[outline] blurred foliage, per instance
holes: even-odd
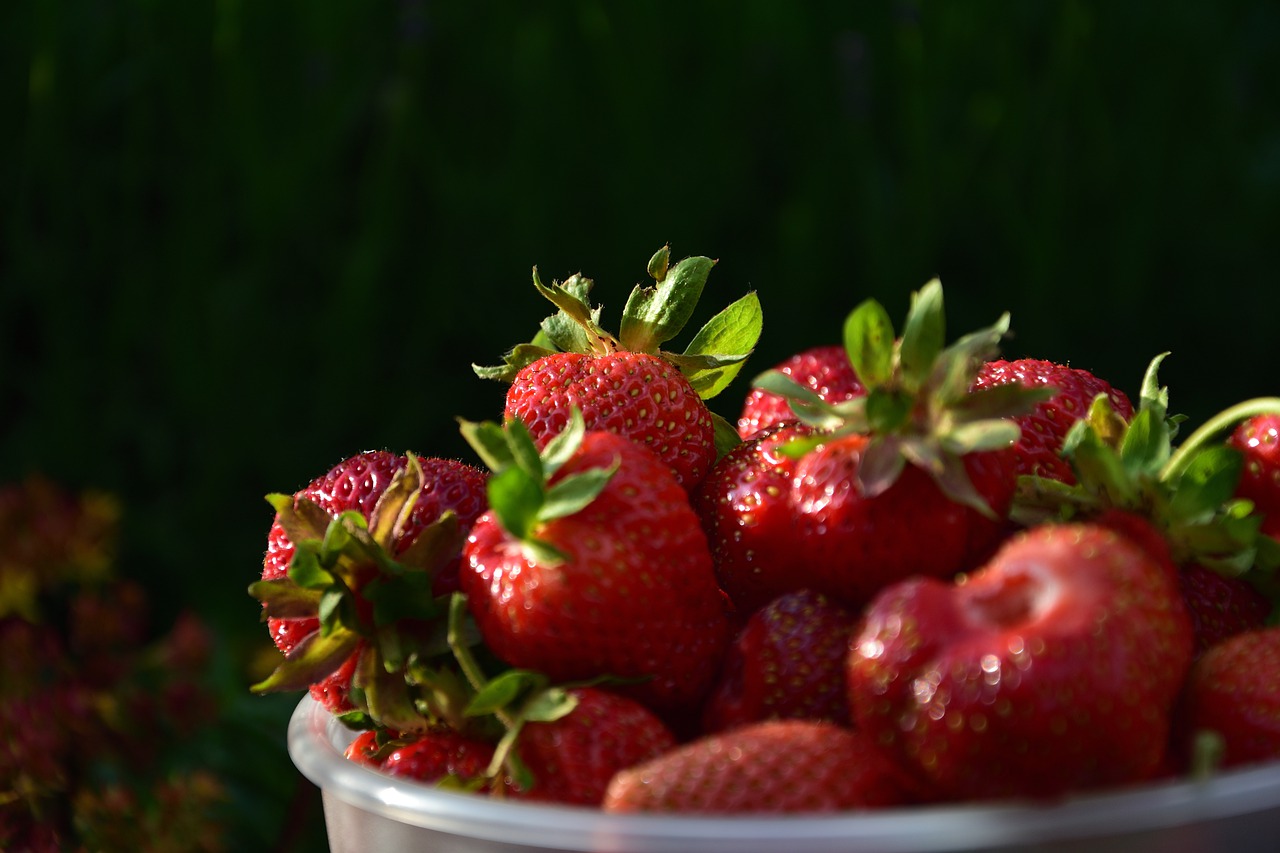
[[[281,746],[289,704],[240,697],[265,636],[245,587],[255,575],[271,513],[262,495],[295,489],[354,451],[374,447],[468,457],[453,418],[497,415],[502,387],[473,377],[470,363],[491,363],[547,313],[528,281],[534,263],[548,280],[580,271],[597,280],[595,295],[613,318],[657,247],[720,258],[703,303],[717,307],[754,288],[765,306],[765,335],[753,363],[761,369],[804,346],[835,340],[843,313],[869,295],[900,316],[909,292],[937,274],[945,283],[953,335],[1012,311],[1010,353],[1072,361],[1134,392],[1149,357],[1164,350],[1173,408],[1198,420],[1242,397],[1276,393],[1271,374],[1280,222],[1280,6],[1269,2],[834,2],[472,3],[399,0],[250,3],[245,0],[21,0],[0,5],[0,110],[9,129],[0,140],[0,473],[10,481],[38,469],[63,482],[109,489],[126,503],[123,556],[162,606],[194,605],[218,633],[218,687],[228,695],[227,736],[276,744],[277,770],[245,773],[243,797],[280,814],[294,775]],[[715,405],[732,416],[753,370],[749,367]]]

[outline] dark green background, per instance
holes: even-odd
[[[697,323],[750,288],[760,292],[766,322],[755,368],[838,336],[840,320],[861,298],[876,296],[899,318],[911,291],[936,274],[944,280],[953,335],[1012,312],[1011,356],[1034,355],[1093,369],[1132,393],[1149,358],[1164,349],[1173,408],[1199,420],[1239,398],[1272,393],[1280,210],[1280,6],[1271,2],[782,3],[764,0],[694,3],[161,0],[13,0],[0,11],[3,134],[0,138],[0,475],[7,481],[41,470],[70,485],[110,488],[126,502],[125,570],[149,581],[161,611],[196,606],[223,638],[215,682],[225,704],[223,736],[206,749],[237,789],[233,828],[245,849],[273,845],[296,777],[283,752],[284,715],[297,697],[246,699],[247,662],[266,638],[244,588],[255,577],[270,516],[263,494],[296,489],[346,455],[371,447],[466,456],[453,418],[498,415],[502,388],[470,373],[531,333],[548,309],[528,283],[534,263],[548,279],[589,274],[610,324],[656,248],[718,257]],[[714,407],[735,415],[751,367]]]

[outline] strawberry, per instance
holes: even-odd
[[[683,330],[703,289],[714,261],[696,256],[671,266],[666,246],[649,261],[648,271],[656,286],[636,286],[625,306],[619,335],[615,336],[599,325],[601,309],[589,306],[590,280],[578,276],[545,287],[534,269],[534,287],[558,308],[531,343],[514,347],[499,367],[473,367],[479,376],[509,382],[503,419],[521,419],[540,448],[566,427],[571,406],[580,409],[589,429],[616,433],[649,447],[672,468],[678,481],[690,491],[706,474],[719,453],[737,440],[733,427],[709,410],[705,401],[721,391],[734,378],[759,338],[761,323],[758,299],[751,292],[711,319],[680,354],[659,349]]]
[[[577,703],[571,712],[554,720],[526,723],[516,742],[515,751],[533,779],[527,790],[516,788],[513,795],[525,800],[599,806],[612,777],[619,771],[652,759],[674,748],[677,739],[659,717],[638,702],[624,696],[596,687],[579,687],[566,691]]]
[[[494,753],[494,744],[444,728],[434,728],[404,737],[397,737],[382,730],[362,731],[344,752],[348,759],[382,771],[390,775],[445,787],[461,787],[473,790],[483,790],[485,778]]]
[[[1192,656],[1191,626],[1175,582],[1167,567],[1132,540],[1100,525],[1044,525],[1014,536],[983,568],[953,583],[919,577],[887,588],[870,604],[850,645],[848,682],[854,721],[934,794],[944,799],[1055,796],[1066,792],[1149,779],[1162,765],[1172,707]]]
[[[1192,620],[1198,654],[1234,635],[1263,627],[1273,607],[1268,598],[1254,586],[1241,578],[1228,576],[1193,562],[1183,567],[1179,573],[1182,595]]]
[[[477,520],[464,547],[461,585],[484,642],[499,658],[516,667],[539,671],[558,683],[607,675],[642,681],[621,689],[664,712],[693,706],[708,689],[727,643],[729,629],[706,540],[687,495],[665,462],[647,447],[612,433],[586,430],[580,413],[572,411],[568,428],[539,453],[520,421],[511,421],[505,429],[493,424],[464,424],[464,434],[494,471],[490,483],[491,510]]]
[[[1012,361],[996,360],[984,364],[978,374],[974,387],[980,389],[1013,383],[1028,387],[1045,387],[1054,389],[1054,396],[1036,404],[1032,412],[1015,417],[1021,431],[1015,450],[1017,459],[1015,465],[1018,474],[1048,477],[1070,483],[1074,482],[1074,475],[1069,465],[1060,455],[1063,442],[1072,425],[1087,413],[1094,398],[1101,394],[1106,394],[1116,415],[1127,421],[1132,417],[1133,409],[1129,397],[1106,381],[1085,370],[1044,360],[1025,358]]]
[[[1192,750],[1191,740],[1201,732],[1214,733],[1220,740],[1222,751],[1220,758],[1221,766],[1230,767],[1280,758],[1280,628],[1268,627],[1240,633],[1222,641],[1205,652],[1191,667],[1181,704],[1179,721],[1184,741],[1180,746],[1187,751]]]
[[[808,589],[783,595],[752,615],[737,635],[726,656],[724,667],[703,713],[703,731],[712,732],[767,719],[800,718],[846,724],[849,718],[844,679],[849,637],[857,620],[855,613]]]
[[[1214,416],[1177,447],[1174,443],[1182,417],[1168,415],[1168,391],[1159,385],[1158,370],[1164,355],[1153,358],[1144,376],[1138,410],[1128,419],[1115,409],[1108,395],[1097,396],[1082,419],[1076,420],[1063,442],[1062,454],[1075,475],[1070,482],[1023,479],[1011,515],[1024,526],[1048,520],[1094,520],[1116,528],[1138,540],[1153,555],[1177,571],[1179,583],[1195,629],[1197,650],[1201,651],[1226,636],[1261,624],[1277,596],[1273,570],[1280,565],[1280,548],[1275,540],[1261,534],[1262,518],[1238,492],[1244,465],[1242,453],[1219,439],[1221,431],[1239,420],[1242,412],[1254,412],[1280,401],[1252,400]]]
[[[944,349],[941,285],[934,280],[914,296],[902,337],[897,339],[883,307],[869,299],[851,313],[845,323],[846,352],[868,393],[834,405],[780,372],[770,371],[757,378],[755,386],[787,398],[809,434],[781,444],[772,436],[724,456],[697,497],[723,586],[737,608],[747,611],[784,592],[807,588],[830,596],[845,606],[858,607],[885,584],[916,574],[946,577],[980,563],[1006,533],[1004,515],[1016,490],[1011,448],[1019,428],[1005,416],[1018,413],[1047,392],[1014,386],[970,392],[974,371],[992,354],[1007,325],[1007,318]],[[771,465],[776,457],[787,457],[787,463]]]
[[[780,362],[772,369],[808,388],[824,401],[834,404],[853,399],[866,393],[851,364],[845,347],[838,345],[822,345],[801,351]],[[777,423],[797,418],[786,397],[757,387],[748,392],[737,422],[738,433],[744,440]]]
[[[772,720],[748,725],[693,741],[645,763],[618,773],[609,785],[602,808],[609,813],[657,812],[728,813],[815,813],[877,808],[906,802],[906,795],[892,768],[867,736],[829,723],[803,720]]]
[[[795,460],[779,451],[794,439],[812,436],[813,429],[799,422],[784,422],[763,429],[722,457],[694,493],[693,503],[709,541],[721,587],[743,618],[777,597],[797,589],[794,571],[794,515],[788,498],[795,469]]]
[[[351,456],[292,496],[275,495],[270,498],[277,511],[270,530],[261,579],[249,591],[261,601],[273,640],[286,659],[271,677],[254,688],[261,692],[304,688],[334,713],[369,711],[367,699],[351,695],[363,660],[366,682],[378,672],[399,669],[406,655],[400,644],[417,641],[409,635],[392,640],[393,623],[425,641],[423,623],[437,607],[430,600],[455,585],[462,536],[486,505],[483,470],[454,460],[399,456],[380,450]],[[415,716],[404,702],[399,713]],[[409,728],[419,723],[402,718]]]
[[[1257,414],[1240,422],[1227,440],[1227,445],[1240,452],[1244,458],[1244,465],[1236,495],[1254,502],[1255,511],[1262,517],[1262,532],[1274,538],[1280,538],[1280,413]]]

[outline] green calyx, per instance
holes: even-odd
[[[459,555],[463,539],[456,516],[449,511],[420,531],[411,546],[393,558],[393,544],[401,538],[421,488],[423,474],[415,454],[409,453],[407,467],[395,476],[367,520],[355,510],[333,517],[313,502],[281,494],[267,496],[295,550],[286,577],[252,583],[248,592],[263,604],[263,618],[318,618],[319,627],[295,646],[271,674],[252,688],[257,693],[303,690],[337,670],[354,653],[359,653],[350,696],[357,710],[343,720],[357,729],[372,720],[400,731],[419,731],[430,725],[434,714],[431,702],[421,703],[407,673],[449,652],[444,629],[445,603],[432,596],[432,583],[438,568]]]
[[[1031,477],[1022,478],[1011,516],[1024,526],[1051,520],[1090,517],[1115,508],[1151,520],[1168,541],[1172,558],[1178,564],[1198,563],[1228,576],[1243,576],[1267,589],[1280,561],[1280,545],[1259,531],[1261,522],[1249,500],[1234,497],[1244,465],[1241,454],[1222,443],[1221,433],[1253,415],[1280,411],[1280,398],[1262,398],[1235,405],[1211,419],[1179,445],[1174,443],[1185,416],[1168,414],[1168,390],[1159,384],[1158,369],[1167,352],[1152,359],[1143,378],[1138,410],[1127,424],[1113,409],[1105,393],[1094,400],[1086,416],[1075,424],[1064,441],[1063,452],[1078,480],[1074,485]]]
[[[762,330],[762,314],[757,294],[750,292],[711,318],[680,353],[663,348],[683,331],[693,314],[715,261],[705,257],[690,257],[671,265],[669,247],[663,247],[650,260],[646,268],[654,284],[637,284],[626,302],[617,336],[607,331],[600,325],[601,307],[589,304],[592,281],[579,275],[545,286],[535,266],[532,277],[535,288],[559,310],[544,320],[534,340],[514,347],[499,366],[472,366],[478,377],[510,382],[523,367],[557,351],[606,356],[615,352],[634,352],[660,356],[676,366],[704,400],[715,396],[731,383],[756,345]]]
[[[524,423],[514,418],[504,426],[491,422],[476,423],[461,420],[461,433],[492,472],[487,484],[489,506],[505,531],[520,542],[530,557],[549,566],[562,562],[566,555],[539,535],[546,522],[574,514],[591,503],[604,488],[618,466],[592,469],[561,478],[553,485],[549,481],[580,447],[586,431],[582,413],[575,407],[571,410],[569,424],[539,452]]]
[[[797,418],[819,431],[815,436],[794,441],[783,451],[797,457],[837,437],[853,434],[870,435],[858,472],[858,485],[863,495],[876,496],[893,484],[907,463],[927,471],[950,498],[991,517],[994,513],[973,485],[962,463],[967,453],[1006,448],[1018,441],[1019,427],[1009,418],[1032,411],[1035,404],[1052,396],[1054,388],[1031,389],[1013,384],[971,391],[981,366],[996,356],[1009,324],[1008,314],[1000,316],[996,323],[947,345],[942,286],[936,278],[914,293],[900,338],[884,308],[874,300],[865,300],[847,316],[842,335],[849,362],[867,391],[865,396],[833,405],[779,371],[770,370],[754,379],[754,386],[786,398]]]

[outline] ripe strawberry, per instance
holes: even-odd
[[[824,401],[834,404],[853,399],[866,393],[851,364],[845,347],[838,345],[824,345],[808,349],[791,356],[775,366],[775,370],[809,389]],[[786,397],[757,387],[749,390],[737,422],[738,435],[745,440],[764,429],[783,421],[795,420],[796,416],[792,410]]]
[[[531,775],[533,783],[527,790],[516,789],[513,795],[525,800],[599,806],[610,781],[618,771],[652,759],[674,748],[677,741],[669,728],[651,711],[636,701],[600,688],[580,687],[566,691],[578,703],[569,714],[550,721],[527,723],[518,735],[515,751]]]
[[[849,718],[845,684],[845,670],[849,638],[856,622],[856,614],[815,592],[804,590],[783,595],[752,615],[731,644],[722,672],[703,712],[703,731],[712,732],[769,719],[798,718],[846,724]]]
[[[781,595],[797,589],[794,571],[794,518],[789,497],[796,461],[779,451],[794,439],[812,436],[813,429],[799,422],[786,422],[764,428],[720,459],[694,494],[693,505],[703,525],[712,552],[720,585],[743,618]]]
[[[1015,536],[981,569],[953,584],[921,577],[886,588],[871,604],[850,646],[848,682],[855,724],[887,749],[928,788],[943,798],[1052,797],[1066,792],[1149,779],[1161,766],[1168,738],[1171,709],[1191,659],[1192,627],[1169,569],[1129,538],[1096,524],[1044,525]]]
[[[608,787],[603,806],[605,812],[772,813],[818,813],[877,808],[904,803],[907,798],[891,766],[865,735],[829,723],[801,720],[780,720],[757,723],[693,741],[641,765],[619,772]]]
[[[1191,666],[1180,709],[1179,721],[1183,742],[1178,746],[1189,751],[1191,739],[1199,732],[1213,732],[1222,738],[1221,766],[1230,767],[1280,758],[1280,628],[1270,627],[1237,634],[1210,648]]]
[[[1259,414],[1242,421],[1227,439],[1227,444],[1244,455],[1244,465],[1236,494],[1253,502],[1257,513],[1262,516],[1262,532],[1274,538],[1280,538],[1280,414]]]
[[[1106,381],[1085,370],[1043,360],[1026,358],[1012,361],[996,360],[985,363],[978,374],[974,387],[980,389],[1016,383],[1025,387],[1045,387],[1054,389],[1054,396],[1036,404],[1032,412],[1014,417],[1022,432],[1015,447],[1017,472],[1021,475],[1037,475],[1071,483],[1076,480],[1069,464],[1060,454],[1064,440],[1072,425],[1086,415],[1094,398],[1101,394],[1107,395],[1115,413],[1126,422],[1132,417],[1133,409],[1129,397]]]
[[[784,592],[807,588],[830,596],[846,606],[858,607],[883,585],[918,573],[946,577],[978,564],[1006,534],[1004,515],[1016,490],[1011,448],[1019,430],[1008,418],[1047,394],[1042,389],[1004,388],[970,392],[974,370],[991,354],[1004,331],[1006,320],[944,348],[941,286],[935,280],[915,295],[902,338],[897,340],[883,307],[868,300],[846,318],[846,352],[868,393],[834,405],[780,372],[770,371],[757,378],[755,386],[789,399],[809,434],[784,445],[771,433],[722,459],[697,498],[711,540],[720,582],[737,607],[745,612]]]
[[[432,784],[462,787],[475,790],[485,790],[488,767],[494,756],[494,744],[445,728],[434,728],[402,738],[380,729],[362,731],[343,753],[348,759],[394,776]]]
[[[464,425],[466,436],[494,471],[490,487],[491,510],[476,521],[464,548],[461,586],[484,641],[496,656],[513,666],[542,672],[558,683],[607,675],[644,681],[621,689],[665,711],[696,704],[709,687],[728,640],[728,625],[706,540],[687,496],[667,465],[646,447],[611,433],[585,430],[581,416],[574,411],[569,428],[538,453],[521,423]]]
[[[1179,573],[1182,594],[1192,620],[1197,655],[1231,636],[1263,627],[1273,608],[1269,599],[1250,583],[1237,577],[1230,577],[1195,563],[1183,566]]]
[[[737,440],[733,427],[708,409],[705,401],[728,386],[755,345],[762,327],[758,300],[752,292],[714,317],[700,330],[681,355],[659,349],[679,333],[690,318],[714,262],[707,258],[688,258],[671,267],[666,246],[649,261],[648,271],[656,286],[636,286],[626,304],[617,338],[599,325],[600,309],[589,306],[590,280],[578,276],[545,287],[534,270],[534,286],[560,310],[546,320],[532,343],[514,347],[500,367],[473,367],[479,376],[509,382],[503,419],[521,419],[540,448],[567,426],[570,407],[579,408],[590,430],[613,432],[649,447],[674,470],[677,480],[689,491],[704,477],[719,453]]]
[[[486,475],[481,469],[454,460],[400,456],[384,451],[368,451],[345,460],[292,496],[272,496],[277,512],[269,532],[261,579],[249,591],[262,601],[271,636],[286,660],[271,678],[257,687],[260,691],[306,689],[335,714],[356,709],[350,690],[361,659],[384,654],[373,639],[391,616],[382,616],[389,602],[403,595],[404,602],[446,593],[456,582],[462,534],[486,506],[484,490]],[[348,531],[327,553],[323,544],[332,525],[342,527],[344,514],[349,514],[371,532],[361,534],[341,562],[335,563],[352,535]],[[394,559],[427,573],[403,580],[389,580],[377,559]],[[321,606],[328,590],[332,590],[326,609],[332,626],[345,621],[345,631],[322,631]],[[449,513],[452,536],[423,535]],[[301,564],[297,559],[301,542],[307,541]],[[335,583],[333,569],[345,575]],[[418,616],[428,618],[429,603]]]

